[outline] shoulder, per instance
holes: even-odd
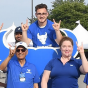
[[[83,65],[82,64],[82,60],[80,59],[72,58],[73,61],[74,59],[74,63],[79,66]]]
[[[52,65],[56,63],[58,59],[59,58],[54,58],[50,60],[47,65]]]
[[[53,24],[53,22],[51,20],[47,19],[47,23]]]
[[[29,28],[30,29],[38,26],[38,21],[36,21],[30,25]]]
[[[79,63],[80,62],[83,60],[79,59],[73,58],[75,62]]]
[[[33,64],[27,61],[27,63],[28,67],[35,68],[37,67]]]
[[[47,19],[47,26],[49,29],[50,30],[54,30],[53,26],[52,26],[54,23],[52,21]]]
[[[44,71],[45,70],[47,70],[51,71],[53,67],[54,64],[55,66],[55,62],[56,63],[58,59],[56,58],[52,59],[51,59],[45,67]]]
[[[17,59],[16,58],[14,59],[11,58],[11,59],[8,64],[8,66],[12,66],[16,64],[14,63],[18,62],[16,61]]]

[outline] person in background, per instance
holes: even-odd
[[[19,26],[15,28],[14,33],[15,42],[10,42],[7,44],[11,47],[15,47],[15,44],[18,42],[22,41],[22,30],[21,26]],[[32,46],[31,42],[28,46]]]
[[[59,88],[57,87],[62,88],[78,88],[78,79],[80,75],[80,74],[84,74],[88,72],[88,62],[86,58],[84,53],[83,44],[80,46],[79,47],[77,43],[77,47],[79,54],[80,52],[81,59],[76,59],[72,57],[73,47],[73,40],[71,38],[67,37],[63,37],[60,42],[59,44],[61,52],[62,53],[61,56],[60,56],[57,58],[53,59],[46,65],[43,75],[41,84],[41,88],[47,88],[47,83],[50,77],[52,81],[52,88]]]
[[[36,21],[32,24],[29,26],[28,25],[28,21],[27,19],[26,24],[21,23],[23,24],[21,24],[22,29],[22,33],[23,37],[22,40],[27,43],[28,46],[31,41],[33,42],[33,47],[47,46],[52,47],[57,47],[59,43],[62,38],[62,34],[61,34],[59,29],[60,27],[61,21],[60,19],[59,23],[56,23],[54,19],[53,18],[53,22],[47,19],[48,15],[49,15],[48,11],[47,6],[46,4],[38,4],[35,8],[36,13],[35,14],[37,18],[37,21]]]
[[[19,26],[15,28],[14,33],[15,42],[10,42],[7,44],[11,47],[15,47],[15,44],[18,42],[22,41],[22,30],[21,26]]]
[[[25,58],[28,53],[27,44],[24,42],[19,42],[15,44],[17,45],[16,46],[14,50],[9,49],[11,50],[10,51],[8,57],[2,62],[0,66],[0,70],[5,71],[7,71],[8,75],[7,73],[7,88],[38,88],[38,84],[40,80],[39,77],[38,73],[35,66],[32,64],[28,62],[27,62]],[[14,59],[10,59],[14,56],[15,53],[17,57],[17,59],[13,60]]]

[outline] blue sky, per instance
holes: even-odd
[[[20,26],[22,21],[24,23],[25,23],[28,16],[30,19],[31,17],[32,12],[31,14],[32,11],[31,8],[32,10],[31,2],[32,0],[0,0],[0,26],[3,21],[4,25],[2,29],[5,29],[11,26],[12,26],[12,25],[14,21],[15,26]],[[50,9],[52,8],[52,3],[51,2],[55,1],[53,0],[33,0],[33,14],[35,15],[35,6],[38,4],[43,3],[47,4],[49,10]],[[85,3],[88,4],[88,0],[85,0]]]

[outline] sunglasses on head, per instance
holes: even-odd
[[[16,52],[21,52],[19,51],[24,52],[27,50],[25,49],[16,49]]]

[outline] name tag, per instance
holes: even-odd
[[[20,82],[24,82],[26,80],[25,77],[25,73],[21,73],[20,76]]]

